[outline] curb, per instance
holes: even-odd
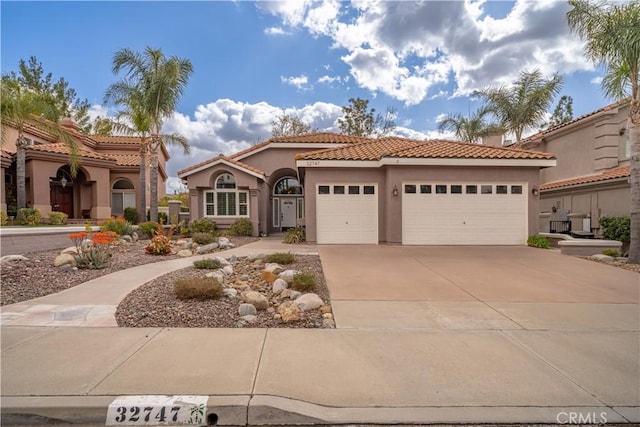
[[[221,395],[208,397],[207,408],[207,425],[240,426],[328,425],[342,425],[455,424],[575,424],[577,420],[582,424],[640,423],[640,407],[613,408],[609,407],[474,407],[470,406],[430,407],[329,407],[284,397],[265,395]],[[73,424],[105,425],[107,409],[116,396],[27,396],[23,397],[2,397],[0,413],[3,425],[38,425],[68,423]]]

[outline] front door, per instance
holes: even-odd
[[[296,219],[296,198],[281,198],[281,227],[283,231],[289,228],[293,228],[297,226]]]
[[[64,187],[55,184],[51,186],[50,198],[52,205],[52,211],[62,212],[67,214],[69,218],[73,218],[73,187],[68,186]]]

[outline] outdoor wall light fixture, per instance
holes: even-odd
[[[68,181],[67,180],[65,177],[62,177],[61,182],[60,180],[63,189],[64,188],[65,188],[67,184]]]
[[[533,187],[532,192],[533,196],[537,196],[539,195],[539,191],[538,187]]]
[[[398,196],[399,192],[397,186],[394,185],[394,187],[392,191],[392,195],[396,197]]]

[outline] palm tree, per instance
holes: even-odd
[[[528,129],[534,128],[542,124],[555,95],[561,90],[563,79],[558,73],[548,79],[543,79],[541,71],[537,69],[530,72],[522,72],[512,86],[502,86],[498,88],[488,88],[475,93],[487,101],[487,107],[497,118],[506,131],[514,134],[516,144],[521,141],[523,133]]]
[[[16,171],[17,209],[26,208],[26,155],[27,139],[24,134],[29,125],[35,123],[50,134],[56,137],[68,146],[70,150],[70,157],[69,161],[72,176],[76,175],[80,159],[77,144],[74,138],[59,125],[58,121],[61,117],[61,113],[56,107],[55,100],[49,95],[32,91],[20,85],[18,81],[8,76],[2,76],[1,91],[1,99],[2,145],[5,141],[6,131],[5,125],[9,125],[18,131],[18,136],[16,140]]]
[[[438,129],[440,132],[449,131],[453,132],[456,138],[463,141],[471,143],[475,143],[491,134],[504,131],[500,126],[486,122],[485,120],[490,111],[483,107],[473,113],[470,117],[466,117],[459,113],[447,116],[438,121]]]
[[[630,178],[631,194],[631,230],[629,254],[629,262],[640,263],[640,2],[636,0],[618,4],[594,3],[584,0],[568,0],[572,8],[567,14],[567,20],[570,28],[587,42],[584,49],[586,55],[591,61],[604,67],[605,73],[602,83],[602,89],[607,96],[619,99],[630,97],[630,104],[627,128],[629,132],[631,151],[630,162],[631,174]]]
[[[147,47],[142,54],[125,48],[115,52],[113,60],[113,71],[115,75],[121,71],[125,71],[125,79],[109,87],[108,91],[115,102],[128,108],[134,107],[142,111],[149,121],[149,128],[150,138],[147,147],[150,157],[150,214],[151,220],[157,221],[158,187],[158,152],[163,145],[175,144],[181,146],[185,153],[189,153],[190,147],[185,137],[176,134],[166,135],[161,134],[162,125],[165,119],[173,114],[181,96],[193,71],[191,61],[173,56],[168,58],[158,49]]]

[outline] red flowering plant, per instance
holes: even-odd
[[[116,241],[117,233],[110,231],[104,232],[95,232],[90,235],[85,232],[72,233],[68,237],[74,242],[77,252],[75,256],[76,263],[79,268],[96,269],[101,269],[106,267],[109,259],[112,255],[111,248],[112,243]]]

